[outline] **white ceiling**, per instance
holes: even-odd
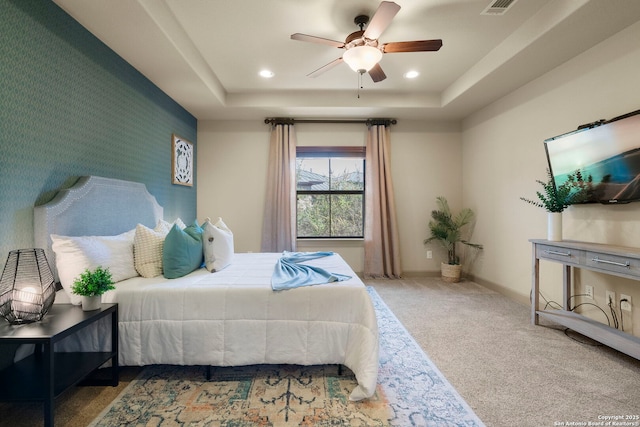
[[[343,50],[325,45],[291,40],[290,34],[301,33],[341,41],[350,33],[359,29],[352,20],[359,14],[373,15],[380,2],[376,0],[53,0],[63,9],[196,117],[200,120],[260,119],[267,117],[324,118],[392,117],[400,119],[459,120],[595,45],[640,19],[640,0],[518,0],[502,15],[481,15],[482,11],[496,0],[395,0],[402,8],[380,38],[380,42],[443,39],[443,46],[438,52],[386,53],[380,63],[387,76],[386,80],[374,84],[368,75],[362,76],[363,88],[358,91],[358,75],[343,63],[315,78],[305,77],[309,73],[341,56]],[[276,73],[272,79],[264,79],[257,74],[264,67]],[[410,70],[420,71],[420,76],[412,81],[402,75]]]

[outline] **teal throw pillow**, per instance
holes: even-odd
[[[202,228],[195,222],[183,230],[175,224],[166,236],[163,247],[163,274],[165,278],[172,279],[181,277],[201,267],[203,263],[202,236]]]

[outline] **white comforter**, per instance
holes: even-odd
[[[250,254],[235,254],[233,263],[222,271],[213,273],[200,269],[183,278],[168,280],[161,277],[149,279],[139,277],[116,283],[116,290],[103,295],[103,302],[119,302],[119,360],[121,365],[141,365],[158,364],[232,366],[255,364],[343,364],[354,372],[359,385],[349,396],[354,401],[372,396],[376,387],[378,368],[378,332],[375,311],[364,285],[338,254],[307,262],[332,272],[351,275],[351,280],[281,291],[272,291],[270,281],[275,263],[280,254],[270,253]],[[65,350],[72,350],[73,343],[67,343]],[[94,336],[93,341],[106,341]],[[85,349],[88,338],[83,338]]]

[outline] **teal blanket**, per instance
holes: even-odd
[[[271,281],[272,290],[285,290],[294,288],[347,280],[352,276],[329,272],[321,268],[300,263],[307,261],[327,256],[334,255],[334,252],[291,252],[285,251],[282,256],[277,262],[275,266]]]

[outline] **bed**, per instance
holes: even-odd
[[[212,273],[203,267],[176,279],[166,279],[162,275],[151,278],[137,276],[118,281],[115,289],[103,295],[102,302],[117,302],[119,306],[119,361],[122,366],[141,366],[155,364],[234,366],[257,364],[296,364],[303,365],[338,364],[346,366],[354,372],[358,385],[350,394],[350,400],[361,400],[372,396],[375,391],[378,371],[378,329],[373,305],[363,283],[338,253],[304,262],[351,278],[347,280],[280,291],[271,289],[271,277],[281,253],[234,253],[232,262],[226,268]],[[57,278],[59,264],[52,246],[52,236],[104,236],[129,235],[140,223],[150,228],[164,220],[162,208],[143,184],[94,176],[81,177],[72,188],[61,190],[51,202],[34,208],[35,245],[44,249]],[[110,328],[106,322],[89,331],[66,340],[56,351],[106,348],[108,336],[101,328]],[[69,301],[69,293],[63,289],[58,291],[56,303]]]

